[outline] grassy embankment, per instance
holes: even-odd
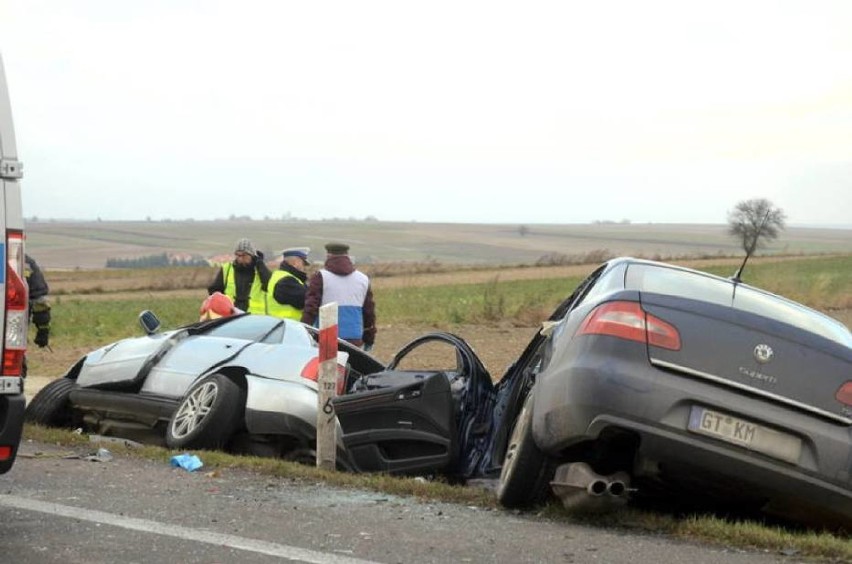
[[[53,346],[93,346],[138,333],[136,314],[143,309],[155,309],[166,328],[195,321],[199,305],[206,293],[203,288],[208,278],[191,269],[189,273],[182,273],[180,269],[164,269],[142,274],[124,271],[99,273],[87,273],[87,278],[67,283],[68,287],[80,286],[76,292],[66,292],[60,280],[60,292],[53,295]],[[374,290],[383,322],[398,324],[412,323],[440,327],[465,324],[489,323],[504,320],[532,326],[544,319],[560,301],[567,297],[583,276],[502,281],[497,271],[486,283],[460,283],[432,286],[418,286],[416,277],[409,278],[405,286],[383,288],[379,283]],[[769,261],[747,265],[745,282],[788,297],[829,314],[852,308],[852,255],[838,257]],[[111,280],[132,275],[136,281],[131,293],[124,286],[113,293],[105,289]],[[730,264],[702,266],[702,270],[725,276],[734,272]],[[197,291],[184,291],[192,283]],[[82,299],[94,295],[98,299]]]
[[[427,324],[446,329],[457,323],[475,324],[502,321],[533,325],[545,317],[576,285],[583,277],[502,281],[497,273],[490,282],[419,287],[415,284],[375,290],[383,321],[398,324]],[[73,293],[60,293],[54,297],[54,334],[52,340],[56,359],[64,359],[62,365],[48,365],[50,357],[44,355],[43,365],[33,364],[33,372],[59,375],[68,365],[68,353],[75,354],[126,336],[140,334],[136,321],[138,311],[149,308],[158,312],[166,327],[194,322],[203,291],[200,283],[197,292],[175,292],[141,288],[134,294],[120,292],[112,296],[102,288],[95,291],[100,299],[84,299]],[[797,532],[751,523],[729,523],[713,517],[702,516],[680,519],[665,515],[626,511],[605,524],[742,547],[752,547],[801,555],[852,561],[852,543],[848,539],[813,531]],[[749,265],[745,278],[749,283],[786,296],[828,313],[847,312],[852,308],[852,255],[842,257],[787,260]],[[490,495],[480,490],[380,476],[347,475],[327,473],[274,460],[230,456],[222,453],[204,453],[205,464],[211,468],[244,467],[279,476],[327,480],[333,484],[371,488],[392,493],[484,505],[495,504]],[[28,426],[26,436],[32,439],[71,445],[80,443],[81,438],[70,433]],[[169,453],[156,447],[147,447],[139,451],[127,451],[131,455],[165,460]],[[704,270],[727,276],[733,272],[729,263],[717,266],[703,266]],[[558,508],[547,513],[569,520],[578,519]],[[168,285],[155,286],[173,291],[178,272]],[[155,279],[163,280],[163,272],[158,272]]]

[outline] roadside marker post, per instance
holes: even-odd
[[[316,459],[317,467],[330,470],[336,470],[336,418],[333,407],[332,399],[336,394],[338,371],[337,367],[338,311],[338,305],[335,301],[319,308],[319,363],[317,419],[317,455]]]

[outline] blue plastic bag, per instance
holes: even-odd
[[[198,456],[185,453],[171,457],[171,466],[183,468],[191,472],[201,468],[203,464]]]

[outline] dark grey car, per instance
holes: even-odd
[[[499,477],[498,496],[503,505],[514,507],[532,504],[554,491],[566,505],[606,506],[625,503],[629,498],[675,496],[782,514],[795,520],[852,529],[852,336],[843,324],[801,305],[735,281],[671,265],[621,257],[598,267],[558,308],[496,385],[470,348],[459,338],[445,334],[426,335],[399,353],[386,371],[366,376],[362,387],[334,400],[345,441],[359,469],[407,472],[440,471],[460,479]],[[428,341],[451,344],[450,360],[430,371],[422,362],[413,370],[400,370],[405,357]]]
[[[583,475],[603,493],[615,481],[619,493],[630,486],[641,492],[676,491],[717,498],[804,520],[850,526],[852,519],[852,337],[845,325],[799,304],[734,281],[671,265],[621,258],[599,267],[558,310],[547,333],[534,342],[512,370],[529,380],[530,399],[514,427],[501,475],[500,497],[506,505],[520,505],[537,497],[551,479],[558,492],[560,485],[579,485],[576,478]]]

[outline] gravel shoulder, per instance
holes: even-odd
[[[351,490],[255,474],[245,470],[226,468],[191,473],[170,466],[167,460],[147,460],[120,454],[105,462],[85,461],[86,448],[68,449],[26,441],[21,448],[21,457],[11,472],[0,477],[0,520],[7,537],[16,539],[3,549],[10,562],[278,562],[282,559],[252,549],[258,545],[282,551],[304,550],[319,558],[298,561],[339,562],[354,558],[385,563],[484,562],[648,563],[673,562],[738,564],[796,561],[779,555],[687,543],[671,538],[549,520],[533,514],[426,501],[363,490]],[[75,515],[73,520],[50,512],[49,508]],[[36,509],[27,508],[33,501],[41,504]]]

